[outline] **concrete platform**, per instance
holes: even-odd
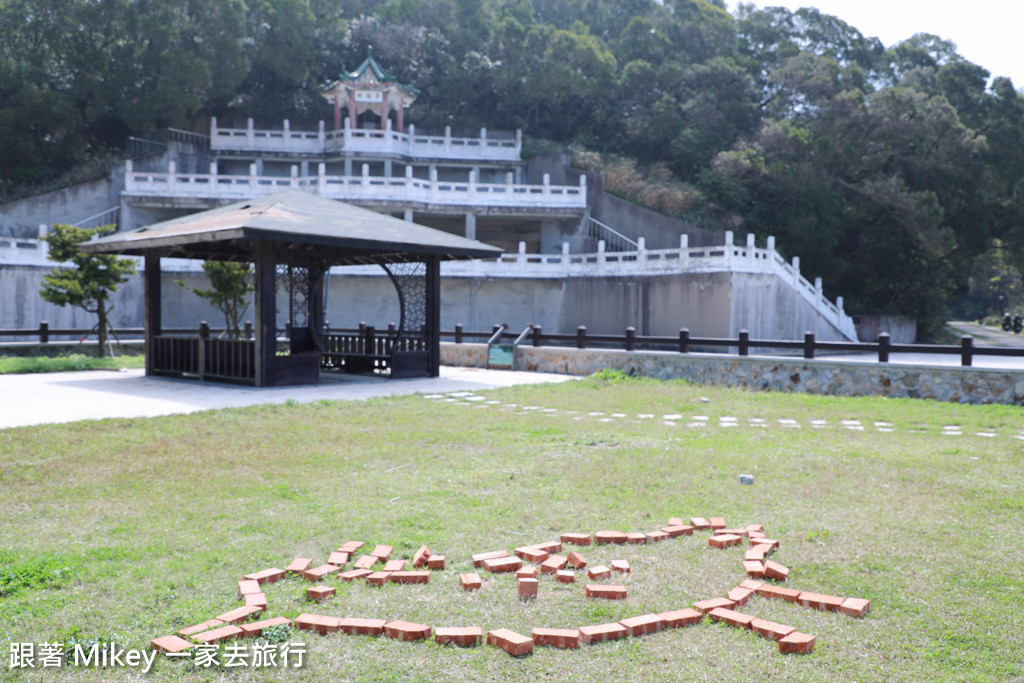
[[[479,369],[442,366],[440,378],[392,380],[380,377],[355,375],[333,375],[317,386],[258,388],[145,376],[143,370],[48,373],[0,376],[0,429],[50,423],[63,423],[91,419],[145,417],[290,401],[311,402],[322,400],[357,400],[383,396],[422,393],[443,393],[457,391],[477,391],[524,384],[570,381],[577,378],[566,375]]]

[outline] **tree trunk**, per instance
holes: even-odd
[[[107,334],[108,328],[106,303],[104,299],[99,298],[97,302],[98,330],[98,348],[97,357],[104,358],[107,354]]]

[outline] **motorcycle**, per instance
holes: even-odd
[[[1024,328],[1024,322],[1019,314],[1013,318],[1013,332],[1016,334],[1020,334]]]
[[[1011,318],[1008,314],[1004,314],[1002,321],[1002,327],[1003,331],[1009,332],[1011,330],[1012,326]]]

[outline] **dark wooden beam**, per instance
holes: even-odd
[[[276,265],[272,242],[256,240],[254,252],[255,288],[254,304],[255,308],[255,386],[272,386],[274,381],[276,349]]]
[[[154,373],[156,358],[156,346],[153,340],[162,334],[161,283],[161,259],[158,251],[150,251],[145,254],[144,269],[144,307],[145,368],[147,376]]]
[[[438,377],[440,364],[440,256],[428,256],[426,260],[426,324],[427,328],[426,333],[429,354],[428,367],[429,377]]]

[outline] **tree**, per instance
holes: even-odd
[[[247,295],[255,289],[249,280],[253,272],[251,263],[219,261],[205,261],[202,267],[211,284],[211,289],[200,289],[189,286],[182,281],[178,281],[179,285],[207,300],[224,314],[227,335],[231,339],[238,339],[241,335],[240,331],[242,319],[249,305]]]
[[[74,305],[97,315],[99,357],[105,356],[110,315],[114,307],[109,302],[109,298],[128,277],[136,272],[135,264],[131,259],[119,258],[111,254],[87,254],[79,250],[79,245],[96,235],[100,236],[113,232],[116,226],[110,225],[95,229],[87,229],[61,224],[53,224],[51,231],[45,238],[49,246],[49,259],[59,263],[70,262],[74,268],[57,267],[44,277],[44,287],[39,291],[43,299],[59,306]]]

